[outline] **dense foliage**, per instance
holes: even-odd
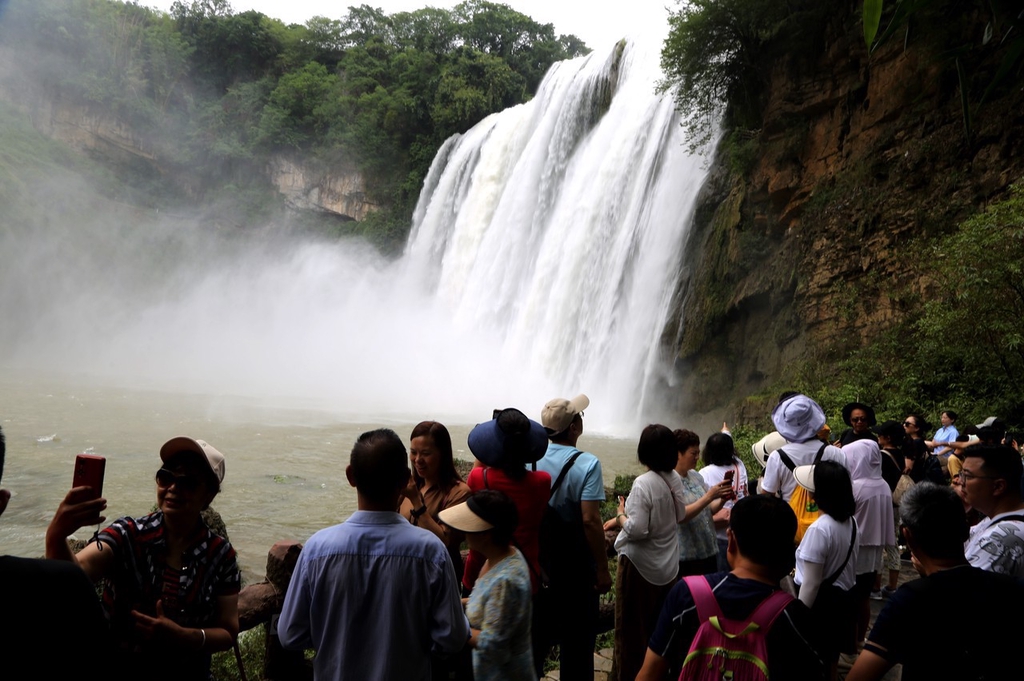
[[[902,320],[873,334],[871,342],[840,361],[810,362],[784,386],[775,385],[756,398],[764,402],[766,414],[781,389],[793,389],[810,393],[822,404],[835,427],[842,404],[855,400],[875,405],[881,418],[901,419],[909,413],[920,412],[936,423],[940,410],[952,409],[964,416],[964,423],[976,423],[995,413],[1013,424],[1024,423],[1024,405],[1016,378],[1024,374],[1024,264],[1024,186],[1017,184],[1007,198],[988,207],[939,239],[909,246],[921,252],[919,276],[935,288],[926,301],[912,301]],[[766,419],[760,429],[771,428]]]
[[[821,28],[830,11],[826,4],[805,0],[687,0],[679,2],[679,8],[669,15],[670,31],[664,43],[661,62],[665,75],[661,88],[674,90],[676,101],[695,146],[707,141],[714,133],[718,122],[724,116],[725,128],[761,128],[761,116],[772,60],[785,53],[798,54],[821,43]]]
[[[553,61],[583,54],[587,47],[575,36],[556,36],[551,24],[540,24],[507,6],[479,0],[468,0],[450,10],[430,8],[390,15],[369,6],[351,7],[342,19],[315,17],[303,25],[288,25],[255,11],[234,13],[226,0],[176,1],[168,15],[132,2],[109,0],[14,0],[0,25],[0,47],[18,67],[7,85],[18,92],[42,85],[48,96],[66,97],[114,112],[150,144],[156,157],[189,172],[192,193],[259,184],[268,155],[287,152],[329,167],[356,168],[366,173],[371,199],[393,210],[371,222],[392,238],[400,238],[432,157],[446,137],[466,130],[488,114],[528,99]]]
[[[678,9],[670,14],[670,31],[662,49],[663,89],[674,89],[676,100],[697,145],[713,136],[721,120],[727,132],[738,128],[761,129],[769,69],[778,66],[782,57],[791,63],[822,54],[828,22],[843,15],[833,5],[805,0],[679,0]],[[924,41],[959,82],[967,138],[972,137],[972,117],[979,106],[999,89],[1020,81],[1024,68],[1024,18],[1018,0],[908,0],[901,2],[863,0],[864,39],[872,49],[889,39]],[[976,35],[963,29],[981,17],[984,31]]]

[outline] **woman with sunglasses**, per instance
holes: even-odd
[[[903,452],[906,461],[907,473],[916,483],[925,480],[942,485],[947,484],[944,472],[938,460],[931,456],[925,442],[924,435],[930,428],[930,424],[919,414],[909,414],[902,423],[905,433]]]
[[[103,662],[115,679],[210,679],[210,654],[233,647],[238,631],[238,597],[240,577],[233,548],[225,539],[211,532],[200,515],[219,491],[224,475],[224,456],[207,442],[180,436],[165,443],[160,451],[162,466],[156,473],[157,511],[141,518],[122,517],[103,530],[76,555],[68,548],[67,537],[78,529],[101,521],[106,502],[87,487],[76,487],[67,493],[46,533],[46,557],[77,563],[94,583],[104,579],[103,603],[120,654],[104,655]]]

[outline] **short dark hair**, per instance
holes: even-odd
[[[642,431],[637,448],[638,460],[653,471],[666,472],[673,470],[678,460],[676,441],[676,437],[668,427],[660,424],[650,424]]]
[[[944,414],[948,417],[950,421],[955,423],[958,417],[957,412],[950,410],[943,410],[940,414]]]
[[[711,434],[706,443],[702,455],[702,460],[705,465],[710,465],[727,466],[732,464],[736,456],[734,442],[730,434],[722,432]]]
[[[438,469],[439,485],[441,489],[446,489],[454,483],[461,480],[454,463],[452,440],[449,432],[443,424],[435,421],[423,421],[415,426],[410,436],[410,440],[417,437],[429,437],[440,454],[440,465]],[[413,471],[417,485],[423,485],[423,480]]]
[[[923,436],[924,433],[931,430],[931,425],[924,416],[917,412],[913,412],[907,415],[914,418],[914,422],[918,430],[919,435]]]
[[[358,492],[372,502],[386,502],[407,484],[411,474],[407,461],[407,453],[401,438],[391,429],[378,429],[360,434],[350,454],[351,473]]]
[[[731,509],[729,525],[740,553],[752,562],[774,569],[780,577],[790,571],[795,564],[795,537],[797,529],[797,519],[789,504],[778,497],[758,494],[745,497],[737,501]]]
[[[493,525],[491,537],[497,545],[508,546],[518,525],[518,511],[513,501],[503,492],[496,490],[485,489],[476,492],[471,496],[473,511],[480,517]]]
[[[685,429],[677,429],[673,432],[676,442],[676,448],[678,452],[684,452],[691,447],[695,446],[700,447],[700,438],[695,432]]]
[[[984,473],[993,477],[1005,479],[1012,494],[1020,495],[1020,484],[1024,471],[1024,464],[1019,454],[1011,446],[982,444],[964,448],[964,456],[981,458]]]
[[[797,391],[788,390],[782,392],[777,400],[777,404],[780,404],[785,401],[791,397],[801,394],[801,393]]]
[[[845,466],[833,461],[826,460],[820,462],[814,466],[813,476],[814,486],[814,498],[820,510],[840,522],[844,522],[855,514],[856,502],[853,494],[851,477]]]
[[[913,549],[932,558],[941,559],[955,559],[964,557],[964,542],[969,538],[969,528],[962,501],[952,488],[923,480],[909,489],[901,499],[900,510],[901,524],[910,530]]]

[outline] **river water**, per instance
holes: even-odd
[[[225,487],[212,506],[222,514],[247,579],[257,579],[264,574],[267,550],[279,539],[305,540],[316,530],[342,521],[355,510],[355,493],[343,476],[350,449],[360,432],[390,426],[406,440],[414,422],[381,419],[373,423],[355,421],[324,409],[268,406],[267,401],[122,388],[82,376],[28,375],[7,368],[0,379],[0,420],[8,445],[2,486],[14,493],[8,509],[0,519],[0,553],[30,557],[42,555],[45,528],[71,483],[75,456],[83,451],[107,457],[104,495],[108,501],[107,518],[148,513],[155,504],[154,474],[159,466],[159,446],[172,436],[189,435],[209,441],[226,455]],[[606,484],[611,484],[616,474],[640,472],[635,460],[635,441],[586,433],[579,444],[602,459]],[[449,424],[457,458],[473,460],[465,441],[472,424]],[[94,528],[80,530],[77,536],[85,539]]]

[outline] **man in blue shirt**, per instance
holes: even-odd
[[[415,527],[396,512],[400,493],[410,479],[405,447],[394,431],[383,429],[362,434],[353,449],[346,473],[349,482],[357,491],[358,510],[344,523],[316,532],[304,546],[288,589],[278,627],[279,642],[287,649],[315,649],[314,672],[315,679],[378,679],[427,680],[431,677],[430,653],[451,654],[463,648],[471,632],[460,601],[460,592],[451,559],[443,543],[431,532]]]
[[[542,410],[541,421],[551,441],[545,455],[537,464],[537,469],[547,472],[551,477],[553,486],[549,504],[567,524],[577,526],[582,535],[574,550],[578,554],[558,561],[562,566],[569,565],[571,569],[548,574],[550,602],[538,604],[548,615],[535,619],[557,626],[558,632],[548,632],[548,640],[559,643],[560,678],[566,681],[594,678],[593,656],[600,594],[609,591],[611,584],[600,507],[605,498],[601,464],[595,455],[577,450],[576,444],[583,431],[583,412],[589,405],[589,398],[582,394],[570,400],[558,398],[549,401]],[[555,488],[563,470],[567,470],[561,483]]]

